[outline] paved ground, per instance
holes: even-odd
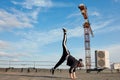
[[[51,75],[50,71],[48,70],[38,70],[37,72],[34,70],[33,70],[29,72],[28,73],[26,69],[26,72],[24,69],[22,73],[21,70],[15,71],[14,69],[12,70],[8,70],[6,73],[5,70],[0,70],[0,80],[70,80],[68,72],[68,70],[64,70],[60,71],[59,70],[55,71],[55,75]],[[86,73],[85,71],[81,70],[77,70],[77,77],[79,77],[75,80],[120,80],[120,73],[115,72],[113,73],[109,72],[111,71],[106,71],[100,72],[98,75],[96,72]]]

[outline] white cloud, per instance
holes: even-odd
[[[74,13],[67,16],[68,19],[73,17],[80,16],[82,14],[80,13]]]
[[[100,13],[96,11],[92,12],[89,14],[92,16],[100,16]]]
[[[75,5],[73,3],[65,2],[53,2],[53,7],[71,7]]]
[[[58,2],[50,0],[25,0],[24,2],[20,2],[12,1],[13,4],[18,5],[22,5],[22,7],[28,9],[32,9],[36,7],[39,8],[44,8],[57,7],[70,7],[74,5],[75,4],[71,3],[67,2],[68,3],[58,1]]]
[[[27,15],[32,16],[30,17],[34,20],[33,21],[37,22],[37,20],[40,10],[39,8],[38,8],[34,10],[29,14]]]
[[[17,36],[19,36],[23,38],[17,42],[11,42],[10,44],[11,50],[8,51],[10,51],[22,53],[30,53],[28,54],[36,53],[40,53],[42,48],[42,47],[55,42],[60,42],[58,41],[62,40],[63,36],[63,32],[62,29],[55,29],[51,30],[47,32],[30,31],[28,33],[26,32],[21,32],[17,33]],[[68,38],[74,37],[78,37],[82,36],[83,32],[83,29],[79,28],[81,27],[77,27],[72,29],[67,29],[68,31]]]
[[[20,29],[27,28],[32,28],[35,22],[36,23],[37,23],[38,13],[39,15],[40,9],[36,9],[28,12],[22,12],[13,8],[11,8],[11,13],[5,10],[1,9],[0,10],[0,30],[7,30],[16,28]]]
[[[119,52],[120,48],[120,44],[115,44],[111,45],[105,48],[109,51],[110,55],[110,58],[111,62],[120,62],[120,53]]]
[[[83,18],[82,13],[81,15],[81,11],[78,12],[80,13],[76,12],[78,13],[73,13],[67,16],[68,20],[70,18],[76,17]],[[90,16],[94,16],[99,17],[101,14],[96,10],[92,11],[94,10],[89,10],[88,17]]]
[[[120,0],[113,0],[116,2],[120,2]]]
[[[95,34],[99,34],[112,31],[119,30],[117,28],[111,29],[114,28],[110,25],[113,24],[115,20],[114,19],[110,19],[106,20],[101,19],[101,21],[100,19],[98,23],[97,21],[95,22],[93,23],[95,24],[91,24],[91,26],[93,30],[93,31]]]
[[[22,13],[24,12],[20,12],[17,10],[13,9],[14,14],[13,12],[13,14],[6,11],[2,9],[0,9],[0,19],[1,17],[0,22],[0,29],[8,29],[12,28],[10,29],[15,28],[29,28],[33,26],[32,23],[32,21],[30,17],[28,16],[27,15],[27,14]]]
[[[72,29],[68,29],[68,37],[79,37],[83,36],[84,31],[83,33],[84,29],[81,27],[76,27]]]
[[[29,56],[27,54],[17,53],[11,53],[13,54],[9,53],[0,51],[0,57],[13,58],[22,57]]]
[[[50,0],[25,0],[25,2],[19,2],[11,1],[15,4],[18,4],[23,6],[25,8],[29,9],[33,9],[33,7],[51,7],[52,5],[52,1]]]
[[[10,30],[16,28],[20,29],[25,28],[29,28],[33,27],[34,23],[37,23],[37,19],[40,11],[41,9],[41,7],[48,7],[55,6],[59,5],[58,6],[62,5],[63,7],[63,4],[65,5],[66,3],[61,3],[62,2],[55,3],[57,2],[53,2],[50,0],[25,0],[25,2],[20,2],[12,1],[12,3],[16,4],[14,5],[19,5],[17,4],[24,6],[25,8],[29,8],[30,9],[31,7],[31,11],[29,10],[26,11],[28,12],[24,11],[26,12],[22,12],[22,10],[18,10],[14,8],[10,8],[10,10],[8,10],[8,11],[4,9],[0,9],[0,19],[1,17],[0,22],[0,31],[3,30]],[[34,9],[32,8],[35,7]]]
[[[0,49],[4,49],[8,48],[10,44],[7,42],[0,40]]]
[[[60,29],[54,29],[47,32],[41,32],[33,31],[26,33],[20,32],[22,33],[18,33],[18,35],[20,35],[24,37],[24,40],[32,41],[38,43],[40,43],[42,45],[43,44],[47,44],[61,40],[63,32],[62,33],[62,28]],[[67,29],[68,31],[68,37],[73,37],[80,36],[84,33],[82,33],[83,29],[79,27],[76,27],[72,29]]]

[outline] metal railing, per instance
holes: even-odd
[[[0,60],[0,68],[11,68],[9,67],[18,68],[48,68],[49,69],[53,67],[57,62],[51,61],[18,61],[4,60]],[[66,65],[66,63],[64,63],[58,68],[68,68]]]

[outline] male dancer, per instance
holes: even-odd
[[[63,49],[63,53],[62,56],[58,62],[52,69],[52,74],[54,74],[54,70],[66,60],[67,60],[67,65],[70,66],[69,72],[70,76],[71,79],[75,79],[76,77],[76,76],[75,72],[77,67],[83,67],[82,60],[83,59],[76,60],[78,59],[76,59],[72,56],[71,56],[69,51],[66,46],[67,36],[66,32],[67,33],[66,29],[63,28],[63,32],[64,34],[62,44]]]

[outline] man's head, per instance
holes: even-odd
[[[84,67],[84,64],[81,62],[84,60],[80,59],[79,58],[77,67]]]
[[[79,60],[80,61],[82,61],[81,57]]]

